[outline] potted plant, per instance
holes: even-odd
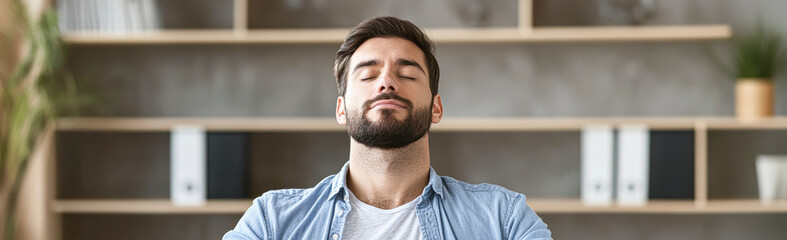
[[[64,51],[59,34],[56,12],[47,6],[45,1],[36,2],[42,5],[30,12],[26,4],[35,1],[3,0],[0,4],[0,239],[15,239],[15,231],[21,226],[17,226],[17,213],[22,210],[17,208],[18,199],[26,170],[34,147],[47,128],[52,129],[57,116],[67,111],[76,110],[86,98],[76,91],[76,82],[64,69]]]
[[[735,96],[736,116],[742,120],[752,120],[770,117],[773,115],[773,83],[774,75],[781,47],[781,39],[779,35],[766,29],[762,24],[759,24],[753,33],[744,37],[735,43],[733,52],[734,56],[736,77]]]

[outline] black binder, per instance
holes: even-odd
[[[209,132],[207,135],[207,199],[226,199],[231,198],[236,199],[240,198],[244,199],[249,198],[248,174],[249,140],[249,133],[225,132]]]

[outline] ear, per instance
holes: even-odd
[[[336,112],[336,118],[337,122],[341,125],[346,125],[346,109],[344,100],[343,96],[339,96],[337,99]]]
[[[439,123],[442,118],[443,114],[443,108],[441,100],[441,96],[438,94],[433,98],[432,115],[432,123]]]

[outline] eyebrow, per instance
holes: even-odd
[[[426,74],[424,70],[421,65],[414,61],[412,60],[399,58],[396,62],[396,65],[405,66],[414,66],[418,68],[422,73]]]
[[[355,66],[352,71],[353,72],[354,72],[363,67],[371,66],[375,66],[380,64],[380,61],[378,60],[365,60],[367,61],[363,61],[355,65]]]
[[[418,68],[422,73],[426,74],[426,73],[421,65],[416,62],[412,60],[400,58],[396,61],[396,65],[403,66],[413,66]],[[374,59],[373,60],[369,60],[363,61],[355,65],[352,71],[353,72],[361,68],[369,66],[376,66],[381,64],[381,61]]]

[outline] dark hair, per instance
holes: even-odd
[[[438,90],[439,76],[439,67],[436,59],[434,55],[434,47],[432,42],[419,27],[408,21],[393,17],[386,16],[366,20],[351,29],[344,41],[337,52],[333,71],[337,84],[338,91],[340,96],[344,96],[347,84],[347,72],[350,59],[360,45],[370,39],[377,37],[399,37],[411,41],[424,53],[432,97],[436,95]]]

